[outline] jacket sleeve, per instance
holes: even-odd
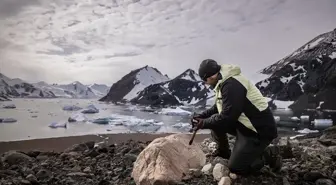
[[[203,119],[208,118],[213,115],[217,113],[218,113],[218,111],[215,103],[212,107],[204,111],[198,115],[199,117]]]
[[[223,124],[231,124],[237,121],[243,111],[244,107],[244,103],[246,98],[247,91],[245,87],[238,81],[235,79],[231,78],[228,82],[225,82],[221,88],[222,98],[222,111],[221,113],[217,113],[208,118],[207,118],[203,120],[203,125],[204,123],[203,129],[210,129],[217,128]]]

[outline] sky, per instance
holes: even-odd
[[[335,29],[336,5],[336,0],[193,0],[60,0],[0,0],[0,72],[12,78],[21,78],[30,82],[44,81],[48,83],[69,83],[75,81],[79,81],[86,84],[96,83],[113,84],[132,70],[148,65],[156,68],[171,78],[190,68],[197,72],[198,67],[202,60],[211,58],[218,62],[239,65],[246,76],[253,76],[260,70],[278,61],[318,35]]]

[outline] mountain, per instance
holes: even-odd
[[[37,83],[28,83],[18,78],[12,79],[0,73],[0,100],[4,100],[10,98],[16,98],[20,97],[23,98],[98,98],[103,96],[106,94],[108,87],[105,85],[95,84],[87,86],[79,82],[75,82],[70,84],[62,85],[53,84],[51,85],[46,83],[42,81]]]
[[[139,92],[138,96],[131,100],[132,103],[136,104],[156,106],[165,106],[186,105],[205,104],[208,99],[214,96],[213,91],[208,88],[197,74],[193,70],[189,69],[182,73],[182,74],[171,80],[159,83],[153,84],[147,87],[140,92]]]
[[[273,99],[285,101],[296,101],[289,107],[297,110],[308,109],[314,109],[318,108],[325,109],[331,109],[336,110],[336,98],[334,95],[336,92],[336,28],[332,31],[321,34],[281,60],[261,70],[261,73],[269,75],[267,78],[257,83],[256,85],[264,95]]]
[[[154,84],[162,82],[169,80],[169,78],[161,73],[160,71],[155,68],[145,65],[147,66],[132,71],[120,79],[120,80],[113,84],[109,91],[107,95],[100,99],[100,101],[114,102],[127,101],[128,101],[136,97],[140,91],[141,91],[146,87],[152,84]]]
[[[108,85],[103,84],[99,84],[93,83],[95,84],[89,85],[87,86],[93,90],[97,91],[103,94],[103,96],[107,94],[109,91],[110,87],[106,86]]]
[[[37,87],[18,78],[12,79],[0,73],[0,94],[4,97],[15,98],[19,97],[26,98],[54,98],[56,97],[54,93],[52,91],[41,89]]]
[[[44,90],[46,90],[50,91],[54,93],[56,97],[69,98],[83,98],[87,99],[94,98],[98,98],[104,96],[107,92],[108,86],[104,85],[95,84],[91,85],[85,85],[77,81],[70,84],[60,84],[62,85],[54,84],[50,85],[45,82],[40,82],[33,84],[36,86]]]

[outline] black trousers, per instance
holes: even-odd
[[[269,145],[272,141],[268,139],[262,140],[258,138],[254,137],[249,137],[242,135],[240,131],[238,130],[233,131],[229,132],[225,132],[216,130],[211,130],[211,134],[214,140],[218,145],[218,152],[225,158],[229,159],[229,168],[231,172],[241,175],[249,175],[253,173],[257,172],[265,165],[264,152]],[[236,136],[236,141],[234,145],[232,152],[229,146],[227,133]]]

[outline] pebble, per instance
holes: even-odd
[[[209,163],[204,166],[203,167],[201,171],[205,174],[210,175],[211,174],[213,169],[213,165],[210,163]]]
[[[219,182],[218,185],[231,185],[232,182],[230,178],[228,177],[222,177]]]
[[[230,175],[229,174],[229,169],[227,167],[220,163],[218,163],[214,166],[213,171],[213,176],[215,180],[220,181],[222,177]]]

